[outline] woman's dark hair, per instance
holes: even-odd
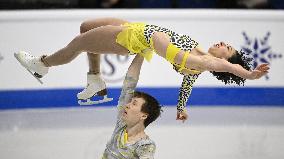
[[[239,77],[231,73],[225,72],[219,72],[211,71],[211,72],[217,79],[222,81],[226,84],[234,84],[234,83],[238,85],[244,85],[246,79]],[[238,64],[240,65],[247,70],[251,70],[252,68],[252,63],[251,65],[252,58],[246,56],[246,53],[241,50],[242,51],[236,51],[236,53],[231,57],[227,60],[229,62],[233,64]]]
[[[150,95],[143,92],[135,91],[134,93],[134,97],[141,98],[142,98],[146,101],[145,102],[142,106],[141,111],[147,114],[149,114],[148,115],[144,122],[144,126],[146,127],[151,123],[157,119],[160,115],[162,111],[161,109],[161,105],[159,103],[155,98]]]

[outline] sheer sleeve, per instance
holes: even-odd
[[[182,112],[186,107],[186,105],[190,95],[191,95],[192,88],[194,83],[200,74],[195,74],[193,75],[185,75],[183,78],[182,84],[179,91],[179,95],[178,99],[177,110],[178,112]]]
[[[121,111],[123,107],[124,106],[130,102],[134,94],[135,89],[138,82],[138,79],[136,79],[133,77],[127,74],[124,80],[123,85],[119,99],[118,103],[117,108],[119,112],[119,115],[121,115]]]

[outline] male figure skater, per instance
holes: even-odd
[[[161,107],[158,102],[155,98],[145,93],[135,91],[136,86],[138,81],[141,67],[144,58],[140,55],[136,55],[129,68],[124,81],[121,93],[117,107],[118,113],[116,125],[110,140],[107,144],[102,158],[105,159],[153,159],[156,147],[154,142],[146,134],[144,130],[151,123],[157,119],[161,112]]]

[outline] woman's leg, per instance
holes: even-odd
[[[116,39],[117,35],[125,28],[122,26],[115,26],[107,25],[109,26],[104,26],[92,29],[84,33],[79,35],[72,40],[67,46],[59,50],[53,54],[42,59],[45,65],[50,67],[64,64],[68,63],[78,56],[81,52],[90,52],[100,54],[112,53],[120,55],[126,55],[128,54],[128,50],[122,46],[116,43]]]
[[[82,23],[80,27],[80,32],[81,34],[86,32],[92,29],[107,25],[120,26],[123,24],[127,23],[129,22],[122,19],[112,18],[101,18],[99,19],[91,20],[87,20]],[[100,54],[91,53],[87,53],[89,65],[89,74],[96,74],[100,73]]]
[[[100,54],[91,53],[87,53],[88,57],[89,65],[89,71],[87,75],[87,83],[86,87],[82,91],[77,94],[78,102],[81,105],[90,105],[98,103],[102,103],[107,102],[112,100],[112,98],[108,98],[107,96],[107,92],[106,85],[103,79],[100,74]],[[82,34],[92,29],[108,25],[119,26],[128,22],[121,19],[111,18],[101,18],[103,19],[89,20],[85,21],[81,24],[80,29],[80,33]],[[91,98],[94,96],[100,96],[100,98]]]

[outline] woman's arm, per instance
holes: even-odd
[[[245,79],[257,79],[261,77],[266,74],[268,69],[269,69],[268,64],[263,64],[259,66],[254,70],[252,71],[248,71],[241,66],[237,64],[232,64],[226,60],[207,55],[199,56],[195,56],[197,55],[190,54],[186,62],[186,67],[189,68],[193,68],[199,70],[205,70],[219,72],[228,72]],[[161,57],[166,58],[166,55],[167,49],[170,43],[170,40],[168,36],[164,33],[160,32],[157,32],[152,35],[153,40],[154,48],[158,55],[163,56]],[[182,50],[181,50],[177,53],[177,57],[174,58],[174,62],[177,64],[181,64],[182,58],[186,52]]]
[[[185,108],[186,110],[186,105],[189,97],[191,94],[193,85],[197,78],[198,78],[199,74],[195,74],[197,75],[187,75],[183,77],[183,79],[181,87],[180,87],[178,100],[177,109],[178,112],[182,112]]]
[[[177,108],[177,115],[176,119],[179,120],[186,121],[188,117],[186,109],[187,102],[191,94],[193,85],[197,78],[198,78],[199,74],[194,74],[196,75],[187,75],[183,77],[182,85],[181,86],[179,90],[179,94]]]
[[[251,71],[249,71],[243,68],[241,65],[237,64],[233,64],[229,62],[224,59],[222,59],[206,55],[202,56],[189,56],[187,63],[196,64],[196,66],[204,70],[219,72],[228,72],[245,79],[249,79],[253,80],[254,79],[258,79],[267,73],[268,68],[269,70],[268,64],[262,64],[258,66],[255,70]]]

